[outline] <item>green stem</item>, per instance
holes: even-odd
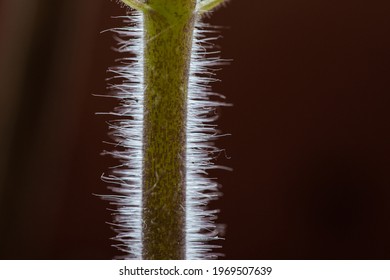
[[[144,2],[137,0],[121,0],[126,4],[135,9],[142,11],[144,16],[144,119],[143,142],[143,167],[142,182],[143,186],[142,201],[143,205],[142,214],[143,223],[142,230],[143,259],[185,259],[186,247],[185,225],[186,177],[186,131],[187,109],[187,96],[192,39],[196,15],[211,9],[220,4],[221,0],[204,1],[197,5],[197,0],[148,0]]]
[[[187,90],[188,86],[189,68],[194,20],[195,0],[151,0],[147,3],[156,13],[144,13],[145,39],[144,53],[145,65],[144,72],[145,76],[144,115],[144,156],[143,179],[143,259],[185,259],[185,210],[186,124]]]

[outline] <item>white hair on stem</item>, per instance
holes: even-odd
[[[118,46],[117,51],[124,54],[124,58],[120,58],[118,66],[110,68],[109,72],[113,73],[113,77],[109,79],[115,83],[109,85],[111,96],[120,100],[120,105],[110,114],[121,117],[109,123],[110,134],[116,143],[115,144],[119,149],[108,153],[120,160],[121,165],[112,168],[109,176],[102,176],[102,180],[111,184],[110,189],[116,194],[103,196],[115,206],[113,227],[117,234],[113,239],[119,244],[113,245],[127,254],[120,258],[131,259],[142,259],[142,183],[143,113],[144,93],[143,28],[143,15],[135,10],[131,15],[122,17],[126,26],[122,28],[111,29],[117,34]]]
[[[218,118],[214,111],[217,106],[229,105],[223,102],[213,101],[212,96],[224,97],[211,91],[210,83],[218,80],[213,78],[214,72],[212,67],[218,65],[227,63],[220,59],[218,50],[216,53],[208,50],[213,47],[212,41],[217,38],[207,36],[216,32],[209,25],[202,23],[199,18],[195,25],[190,67],[190,73],[188,91],[187,114],[187,124],[186,191],[186,259],[213,259],[219,256],[212,251],[219,246],[210,243],[210,241],[220,239],[215,221],[219,210],[209,210],[208,205],[211,200],[217,199],[220,195],[218,183],[207,176],[208,170],[220,167],[213,164],[214,154],[222,151],[215,147],[213,143],[219,136],[214,122]]]
[[[134,11],[128,16],[123,16],[126,27],[111,29],[117,34],[118,46],[117,50],[126,56],[119,61],[119,66],[113,67],[108,70],[114,75],[109,80],[114,81],[109,86],[111,96],[120,100],[120,106],[109,114],[119,116],[117,120],[109,122],[110,134],[113,137],[117,151],[105,152],[120,160],[121,164],[112,168],[110,175],[102,175],[102,180],[108,183],[115,194],[102,196],[115,206],[113,227],[117,234],[113,239],[119,244],[113,245],[126,254],[120,258],[131,259],[142,259],[142,186],[143,138],[144,66],[143,54],[144,44],[143,16],[140,12]],[[208,51],[213,45],[211,41],[217,38],[206,36],[215,32],[211,27],[201,22],[199,17],[195,25],[190,66],[187,107],[186,142],[186,226],[185,230],[186,236],[186,259],[216,259],[219,255],[212,250],[219,247],[211,242],[220,239],[215,221],[219,211],[207,209],[209,202],[220,197],[219,186],[212,178],[207,177],[208,170],[222,167],[213,164],[214,154],[222,151],[215,147],[213,143],[219,136],[214,121],[218,118],[214,112],[217,106],[229,105],[212,99],[216,96],[220,98],[224,97],[211,91],[210,83],[218,80],[213,77],[214,73],[212,66],[225,64],[227,60],[221,60],[218,52]]]

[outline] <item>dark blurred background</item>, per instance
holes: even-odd
[[[227,7],[216,12],[207,22],[228,27],[220,32],[224,36],[218,40],[224,58],[233,58],[233,63],[217,73],[222,82],[214,85],[216,91],[224,94],[235,107],[221,108],[219,124],[223,132],[233,134],[220,140],[218,146],[227,150],[219,155],[216,163],[234,167],[234,172],[216,171],[210,175],[218,177],[225,195],[212,206],[221,209],[220,222],[228,225],[222,251],[227,259],[390,259],[390,253],[390,24],[390,2],[383,0],[233,0]],[[122,25],[121,21],[111,17],[124,15],[126,11],[113,1],[105,0],[0,0],[0,259],[110,259],[118,254],[109,238],[115,235],[105,222],[111,221],[108,203],[93,195],[109,193],[99,176],[117,161],[99,154],[102,150],[111,148],[102,142],[108,140],[106,121],[111,118],[94,112],[109,111],[117,104],[113,99],[92,96],[106,93],[106,70],[120,56],[111,49],[115,44],[112,33],[101,31]]]

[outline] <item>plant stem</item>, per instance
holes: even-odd
[[[144,71],[145,76],[144,109],[144,130],[143,205],[143,259],[185,259],[185,184],[186,152],[186,118],[187,96],[190,56],[192,44],[192,36],[194,25],[194,12],[196,4],[195,0],[151,0],[147,3],[155,12],[144,13],[145,38],[144,49],[145,66]]]
[[[186,259],[186,191],[187,113],[188,87],[193,36],[196,18],[200,14],[214,8],[224,1],[220,0],[207,0],[203,2],[195,0],[121,0],[127,5],[142,12],[144,31],[143,56],[144,66],[143,72],[144,80],[143,110],[142,165],[142,259]],[[203,228],[210,228],[206,222]]]

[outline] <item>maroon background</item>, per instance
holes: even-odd
[[[234,168],[233,172],[217,171],[210,175],[219,177],[224,196],[212,205],[221,209],[220,221],[228,226],[222,251],[230,259],[390,259],[390,113],[388,108],[390,104],[390,5],[388,1],[310,0],[236,0],[215,13],[208,21],[214,24],[230,27],[221,31],[223,37],[218,40],[224,58],[233,58],[233,63],[217,73],[222,82],[214,85],[215,90],[224,94],[234,107],[219,109],[221,117],[218,122],[222,131],[233,135],[219,140],[218,146],[227,150],[218,157],[217,162]],[[119,55],[110,48],[115,44],[111,33],[100,31],[121,25],[120,20],[109,17],[125,13],[116,3],[105,0],[64,1],[36,0],[16,8],[24,0],[1,0],[0,5],[0,77],[1,97],[0,188],[0,259],[112,259],[117,253],[109,239],[114,234],[105,221],[111,221],[108,204],[92,194],[109,193],[99,176],[117,161],[98,155],[102,150],[111,148],[101,141],[107,141],[107,116],[95,115],[98,111],[110,111],[116,101],[91,95],[105,93],[106,70]]]

